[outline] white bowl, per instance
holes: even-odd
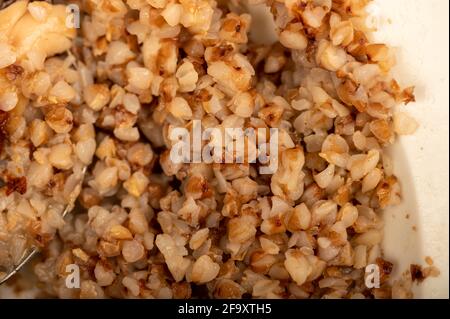
[[[397,48],[397,65],[393,72],[401,84],[406,86],[415,85],[416,102],[401,108],[413,115],[420,124],[420,128],[414,135],[402,138],[389,150],[394,160],[395,171],[402,184],[403,204],[385,211],[385,228],[384,249],[387,259],[398,263],[397,272],[405,270],[411,263],[424,264],[424,256],[430,256],[441,273],[439,277],[426,279],[422,284],[414,287],[416,298],[449,298],[449,113],[449,25],[449,2],[445,0],[376,0],[372,5],[378,21],[379,30],[374,37]],[[404,218],[409,213],[410,219]]]

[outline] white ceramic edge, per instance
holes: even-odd
[[[449,298],[449,113],[449,0],[375,0],[373,4],[378,22],[379,30],[374,38],[396,47],[397,63],[394,74],[404,86],[416,85],[416,102],[401,108],[416,118],[420,124],[419,130],[412,136],[403,137],[390,149],[394,162],[395,171],[402,185],[403,203],[397,207],[387,210],[385,214],[385,227],[384,250],[388,259],[398,262],[397,273],[406,270],[410,263],[425,265],[424,256],[431,256],[441,273],[439,277],[426,279],[422,284],[414,287],[416,298]],[[404,218],[408,213],[410,218]]]

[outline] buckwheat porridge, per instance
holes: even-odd
[[[407,114],[394,111],[396,104],[414,102],[413,87],[403,88],[389,75],[395,60],[393,52],[387,45],[371,42],[371,31],[366,22],[368,0],[250,0],[246,1],[180,0],[103,0],[34,2],[4,1],[0,15],[0,164],[2,187],[0,193],[0,278],[18,263],[30,247],[38,247],[42,253],[32,263],[33,281],[43,297],[76,298],[409,298],[414,271],[395,281],[389,276],[395,265],[384,258],[380,247],[383,227],[381,211],[401,201],[401,189],[385,150],[400,135],[412,134],[419,124]],[[172,134],[177,127],[192,132],[196,120],[203,129],[255,129],[256,139],[244,138],[248,150],[242,159],[224,143],[214,149],[216,161],[175,162],[170,154],[176,142]],[[268,6],[279,38],[273,45],[261,44],[248,37],[252,22],[249,6]],[[269,174],[261,174],[261,163],[250,160],[271,128],[277,131],[276,150],[267,155],[276,159],[277,169]],[[67,278],[71,264],[79,268],[80,288],[68,287]],[[380,271],[378,287],[367,286],[368,266],[373,264]],[[439,272],[430,266],[420,274],[435,276]],[[63,218],[62,213],[67,205],[73,211]],[[19,284],[20,275],[6,284]],[[204,138],[201,145],[218,143]],[[219,161],[227,155],[236,161]]]

